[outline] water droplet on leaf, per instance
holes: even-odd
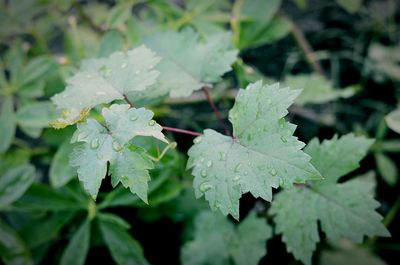
[[[202,137],[200,136],[198,137],[196,137],[193,142],[196,144],[200,143],[202,141]]]
[[[202,169],[200,173],[201,177],[206,177],[207,175],[206,169],[205,171],[203,168],[203,171]]]
[[[118,152],[122,150],[122,148],[123,148],[121,144],[116,141],[114,141],[112,145],[113,149]]]
[[[276,176],[277,175],[277,171],[273,168],[268,172],[273,176]]]
[[[131,121],[135,121],[139,118],[137,116],[133,116],[131,117],[130,118]]]
[[[201,192],[205,193],[206,192],[212,188],[213,186],[208,182],[203,182],[200,186],[199,188]]]
[[[283,136],[280,137],[280,138],[283,143],[286,143],[287,141],[287,139]]]
[[[239,171],[242,166],[242,165],[240,162],[239,165],[238,163],[234,169],[234,172],[237,172],[235,173],[239,172]]]
[[[213,163],[211,160],[209,160],[206,165],[208,166],[206,167],[211,167]]]
[[[225,161],[226,159],[226,154],[227,153],[223,152],[218,153],[220,154],[220,159],[219,157],[220,161]]]
[[[238,176],[234,176],[233,181],[235,182],[239,182],[241,177],[237,175]]]
[[[127,64],[128,63],[123,63],[121,66],[122,70],[124,68],[126,68]]]
[[[95,138],[97,139],[93,139],[91,142],[90,147],[93,149],[97,149],[99,146],[99,139]]]
[[[149,126],[154,126],[156,122],[154,121],[156,120],[150,120],[148,123]]]

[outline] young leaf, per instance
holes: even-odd
[[[230,42],[230,34],[222,33],[213,35],[201,42],[199,36],[192,28],[186,28],[179,33],[170,31],[150,36],[144,41],[146,45],[152,49],[163,58],[157,68],[161,72],[156,86],[152,87],[152,90],[157,90],[159,96],[169,93],[173,97],[183,97],[190,96],[194,90],[198,90],[206,84],[220,81],[223,74],[231,70],[231,65],[236,59],[238,51],[232,48]]]
[[[139,243],[135,240],[123,229],[117,224],[113,222],[108,222],[103,219],[100,223],[100,229],[103,239],[107,246],[114,260],[118,264],[123,265],[127,264],[144,265],[149,265],[144,256],[142,248]]]
[[[393,186],[397,183],[398,176],[398,172],[396,164],[392,161],[389,157],[382,153],[376,153],[375,155],[375,159],[378,171],[384,180],[388,185]]]
[[[355,169],[361,159],[366,153],[373,141],[360,137],[356,137],[350,134],[339,139],[335,137],[329,141],[325,141],[321,144],[316,140],[312,141],[305,151],[312,156],[312,162],[326,179],[321,181],[313,181],[308,184],[281,191],[275,198],[271,207],[271,213],[275,215],[274,219],[277,232],[282,234],[282,239],[285,243],[288,251],[293,253],[296,258],[307,264],[311,264],[312,254],[316,247],[316,243],[320,240],[318,232],[318,221],[322,229],[330,240],[337,241],[342,238],[346,238],[357,243],[362,242],[364,236],[389,236],[389,233],[381,222],[382,218],[375,210],[380,204],[372,198],[372,184],[358,179],[339,184],[335,182],[342,176]]]
[[[283,120],[287,113],[287,109],[298,95],[300,91],[283,88],[279,88],[279,84],[262,86],[262,81],[249,85],[246,90],[240,90],[234,106],[229,114],[229,118],[233,125],[234,133],[234,139],[209,129],[204,131],[204,136],[195,139],[195,145],[188,151],[189,157],[187,168],[193,168],[195,194],[197,198],[204,195],[213,210],[219,209],[224,214],[231,214],[234,218],[239,219],[239,199],[243,193],[250,192],[256,197],[260,197],[270,202],[272,198],[272,187],[276,188],[282,185],[290,185],[295,182],[303,183],[311,179],[320,179],[321,175],[310,163],[310,157],[300,150],[305,145],[292,135],[296,126]]]
[[[35,173],[35,168],[31,165],[23,165],[13,168],[12,168],[5,172],[0,178],[0,207],[3,207],[13,202],[22,196],[32,183],[34,181]]]
[[[162,128],[152,118],[154,113],[143,108],[138,109],[130,108],[128,104],[120,105],[115,104],[107,108],[103,108],[102,113],[105,119],[105,126],[93,119],[88,119],[84,124],[78,124],[78,128],[72,137],[72,142],[81,142],[74,149],[72,153],[70,162],[72,166],[78,168],[78,176],[88,193],[95,199],[101,184],[102,179],[106,176],[107,164],[109,161],[113,187],[121,182],[124,187],[129,187],[132,193],[137,194],[143,201],[147,202],[147,196],[148,182],[150,178],[148,170],[153,168],[153,163],[146,155],[145,150],[130,144],[130,141],[136,136],[151,136],[165,142],[166,140],[161,132]]]
[[[65,250],[62,256],[61,260],[60,265],[68,265],[72,264],[81,265],[85,264],[86,257],[89,249],[91,223],[87,218],[81,225],[72,238],[69,244]]]
[[[259,260],[266,254],[266,242],[272,235],[272,231],[264,219],[256,217],[253,212],[242,222],[236,227],[226,218],[220,215],[207,211],[203,211],[195,218],[195,232],[194,239],[188,242],[183,246],[181,254],[181,263],[187,265],[218,264],[232,264],[230,259],[233,259],[235,264],[258,264]]]
[[[9,147],[10,146],[15,134],[16,126],[16,119],[14,111],[13,100],[14,99],[10,96],[6,96],[8,97],[0,98],[1,102],[0,113],[0,153],[6,151]]]
[[[0,219],[0,255],[1,259],[5,264],[10,265],[18,264],[25,265],[32,265],[33,263],[29,250],[27,248],[16,232]]]
[[[387,124],[389,128],[398,133],[400,133],[400,108],[397,108],[397,109],[389,113],[385,118]]]
[[[63,111],[62,116],[64,116],[52,124],[59,129],[77,121],[80,116],[89,109],[101,103],[107,103],[117,99],[123,99],[126,94],[132,91],[141,91],[154,84],[159,73],[153,68],[160,60],[153,52],[144,46],[141,46],[125,53],[121,52],[115,52],[106,58],[94,59],[89,59],[82,62],[81,69],[74,76],[67,80],[67,86],[64,91],[52,97],[52,101],[57,105],[58,109]]]

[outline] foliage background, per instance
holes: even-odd
[[[129,234],[142,245],[146,259],[152,264],[179,264],[182,244],[194,235],[193,218],[200,211],[208,208],[202,200],[194,200],[191,173],[185,170],[186,153],[193,140],[193,136],[173,133],[168,135],[178,143],[178,148],[168,152],[152,174],[155,183],[150,189],[150,206],[146,206],[132,195],[114,189],[105,181],[101,189],[102,206],[91,203],[79,184],[63,153],[68,153],[68,140],[75,128],[70,127],[60,130],[51,129],[48,123],[58,116],[49,98],[64,89],[66,80],[77,69],[82,59],[105,56],[117,50],[132,48],[138,45],[146,35],[169,29],[178,30],[188,25],[194,27],[203,36],[230,28],[233,32],[233,44],[241,50],[232,72],[225,74],[224,79],[210,91],[224,119],[233,105],[235,92],[254,80],[263,79],[267,82],[279,81],[292,87],[304,87],[305,91],[290,111],[290,120],[298,126],[296,135],[306,143],[314,137],[327,140],[336,134],[342,135],[353,132],[377,139],[360,168],[344,179],[369,172],[376,182],[376,197],[382,206],[378,209],[393,237],[366,240],[360,251],[344,241],[338,246],[325,241],[320,245],[313,261],[317,264],[347,264],[367,258],[370,264],[397,264],[400,247],[398,226],[400,202],[400,187],[398,181],[398,164],[400,151],[398,101],[400,94],[400,57],[399,34],[400,6],[395,0],[381,0],[327,1],[315,0],[255,1],[261,5],[250,12],[250,21],[238,21],[234,1],[59,1],[33,0],[11,1],[2,0],[0,10],[0,88],[1,105],[0,126],[1,176],[0,181],[1,239],[14,234],[16,242],[6,239],[17,253],[25,263],[50,264],[59,263],[64,250],[84,219],[106,204],[119,206],[104,210],[113,221],[124,227],[130,227]],[[158,122],[199,132],[208,127],[223,131],[202,93],[195,93],[189,97],[150,102]],[[96,222],[91,229],[91,241],[86,264],[102,263],[113,264],[113,260],[105,245]],[[291,264],[296,262],[278,236],[268,241],[268,253],[259,264]],[[269,204],[246,194],[241,200],[241,217],[254,209],[260,215],[266,214]],[[0,247],[3,260],[7,264],[7,253]],[[150,150],[157,156],[156,146],[149,146]],[[121,238],[121,248],[128,243]],[[237,23],[241,23],[241,32],[237,28]]]

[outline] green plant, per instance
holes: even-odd
[[[63,4],[32,0],[20,5],[4,1],[4,18],[31,8],[32,14],[25,19],[38,23],[31,28],[21,17],[17,31],[3,29],[0,33],[6,40],[0,72],[1,100],[0,127],[0,211],[0,254],[5,264],[38,264],[42,263],[85,264],[92,253],[105,246],[116,264],[149,264],[147,248],[137,230],[137,222],[151,224],[165,218],[183,226],[180,259],[181,264],[257,264],[267,252],[266,242],[278,235],[295,259],[307,264],[318,261],[325,265],[339,255],[348,263],[353,257],[367,255],[380,262],[368,248],[376,243],[376,237],[389,237],[388,225],[397,213],[400,203],[393,204],[384,220],[377,210],[380,204],[374,197],[374,172],[358,168],[371,149],[375,158],[378,172],[393,187],[397,182],[397,167],[385,153],[398,153],[398,140],[387,139],[386,125],[398,133],[398,111],[384,105],[365,126],[357,121],[340,121],[339,113],[349,111],[345,101],[361,95],[367,79],[376,79],[376,74],[394,79],[389,66],[373,69],[368,61],[360,67],[365,79],[356,84],[344,84],[328,76],[301,30],[282,8],[282,1],[185,1],[181,6],[165,1],[119,1],[112,7],[99,3],[82,4],[78,1],[67,1]],[[290,32],[314,73],[293,74],[292,69],[296,63],[287,62],[280,78],[268,76],[244,60],[244,53],[285,38]],[[57,22],[64,42],[62,52],[56,52],[59,41],[41,20]],[[361,0],[352,5],[336,1],[352,14],[362,6]],[[318,135],[319,125],[333,128],[334,136]],[[371,45],[368,57],[378,61],[376,54],[377,45]],[[366,236],[370,237],[363,250],[349,242],[362,244]],[[318,247],[322,252],[320,260],[314,254]],[[25,35],[36,39],[31,43],[25,40]],[[376,141],[372,139],[369,126],[373,128]],[[306,6],[307,1],[295,1],[300,6]],[[247,198],[253,202],[249,207],[243,202]],[[14,41],[12,34],[22,34]],[[293,119],[293,114],[306,120]],[[378,46],[380,50],[396,51]]]

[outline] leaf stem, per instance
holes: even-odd
[[[180,133],[196,136],[201,136],[204,134],[196,132],[182,129],[170,127],[162,126],[163,129],[167,131],[170,131]]]
[[[202,89],[214,113],[221,126],[224,130],[226,135],[231,135],[229,130],[225,123],[224,122],[220,114],[220,113],[214,103],[210,95],[207,87],[205,85]]]
[[[125,94],[123,94],[124,100],[129,104],[131,108],[134,107],[133,102],[130,100],[128,98]]]

